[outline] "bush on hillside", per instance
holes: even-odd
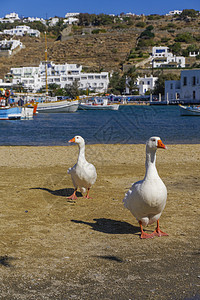
[[[194,40],[193,36],[188,32],[184,32],[186,33],[177,34],[175,40],[175,42],[179,42],[190,43]]]

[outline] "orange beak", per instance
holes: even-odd
[[[72,138],[72,139],[67,142],[71,143],[75,143],[75,138]]]
[[[161,148],[166,149],[166,147],[161,140],[158,140],[157,147],[157,148]]]

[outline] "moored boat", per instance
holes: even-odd
[[[78,108],[79,102],[78,104],[78,100],[70,101],[66,100],[62,100],[60,101],[56,101],[44,102],[38,103],[37,108],[37,112],[42,113],[67,113],[76,112]]]
[[[79,109],[86,110],[118,110],[119,108],[119,104],[116,104],[108,103],[108,99],[95,99],[92,101],[84,103],[83,102],[79,103]]]
[[[200,116],[200,106],[187,106],[179,105],[180,113],[181,116]]]
[[[0,120],[14,120],[29,119],[33,118],[33,114],[34,108],[28,107],[23,107],[15,106],[13,107],[7,106],[3,107],[0,107]]]

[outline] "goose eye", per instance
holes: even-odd
[[[154,142],[157,140],[153,139],[151,140]]]

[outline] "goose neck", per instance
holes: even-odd
[[[83,144],[79,145],[79,152],[78,161],[81,162],[79,161],[84,161],[85,159],[85,146],[86,145]]]
[[[156,151],[154,150],[150,150],[152,151],[146,151],[146,171],[145,178],[149,178],[150,176],[150,178],[157,177],[158,175],[156,167]]]

